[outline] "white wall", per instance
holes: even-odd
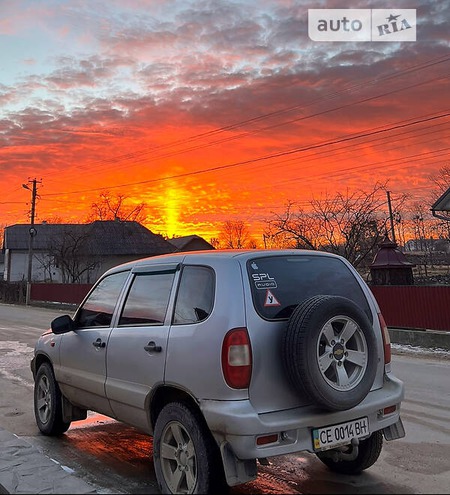
[[[28,267],[28,251],[21,252],[6,250],[5,257],[5,263],[4,280],[12,282],[22,281],[27,281]],[[60,269],[54,266],[49,267],[48,258],[44,252],[34,252],[33,256],[32,271],[32,282],[48,282],[63,283],[62,274]],[[107,269],[135,258],[126,256],[117,256],[115,257],[104,257],[100,260],[98,266],[93,270],[83,273],[81,283],[94,283],[102,273],[103,274]]]
[[[28,273],[28,252],[22,252],[6,250],[5,259],[4,280],[12,282],[23,281],[27,281]],[[46,271],[46,258],[44,254],[40,253],[35,253],[33,256],[32,265],[31,282],[49,282],[50,278],[48,268]],[[60,270],[52,266],[51,271],[51,282],[61,282],[62,280]]]
[[[12,252],[7,249],[5,253],[5,261],[4,280],[12,282],[26,280],[27,275],[28,259],[28,254],[23,252]]]

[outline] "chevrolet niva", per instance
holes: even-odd
[[[376,463],[384,442],[405,436],[399,410],[404,394],[403,383],[391,372],[391,352],[388,330],[370,289],[351,264],[341,257],[323,252],[295,250],[210,250],[152,257],[114,267],[101,276],[74,314],[59,316],[37,342],[31,367],[35,382],[34,407],[37,425],[43,434],[58,436],[67,431],[72,421],[85,419],[88,410],[104,414],[153,436],[155,473],[162,493],[215,493],[256,478],[258,463],[264,463],[267,458],[302,451],[313,453],[331,470],[341,473],[358,473]]]

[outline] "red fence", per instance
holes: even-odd
[[[371,289],[377,300],[385,320],[388,327],[396,328],[413,328],[450,331],[450,286],[371,286]]]
[[[92,286],[92,284],[66,284],[52,283],[48,284],[44,283],[40,283],[31,285],[30,299],[35,301],[58,302],[72,304],[79,304],[83,299]]]
[[[413,328],[450,331],[450,286],[370,286],[378,302],[388,327],[395,328]],[[79,304],[92,286],[91,284],[31,284],[31,300],[38,301],[46,301]]]

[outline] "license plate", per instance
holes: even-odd
[[[314,450],[325,450],[349,443],[354,438],[361,438],[369,435],[369,426],[367,416],[353,421],[312,430]]]

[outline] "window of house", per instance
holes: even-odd
[[[213,269],[201,266],[185,266],[182,271],[180,284],[176,300],[173,320],[173,324],[190,324],[199,322],[205,320],[210,314],[213,308],[215,288],[215,279]]]
[[[128,271],[124,271],[107,276],[100,280],[87,299],[78,311],[75,320],[78,327],[107,326],[111,325],[112,316],[119,296],[124,283],[129,273]]]
[[[137,273],[133,281],[126,300],[122,314],[119,321],[119,326],[140,325],[162,325],[164,322],[175,272],[175,270],[151,273]]]

